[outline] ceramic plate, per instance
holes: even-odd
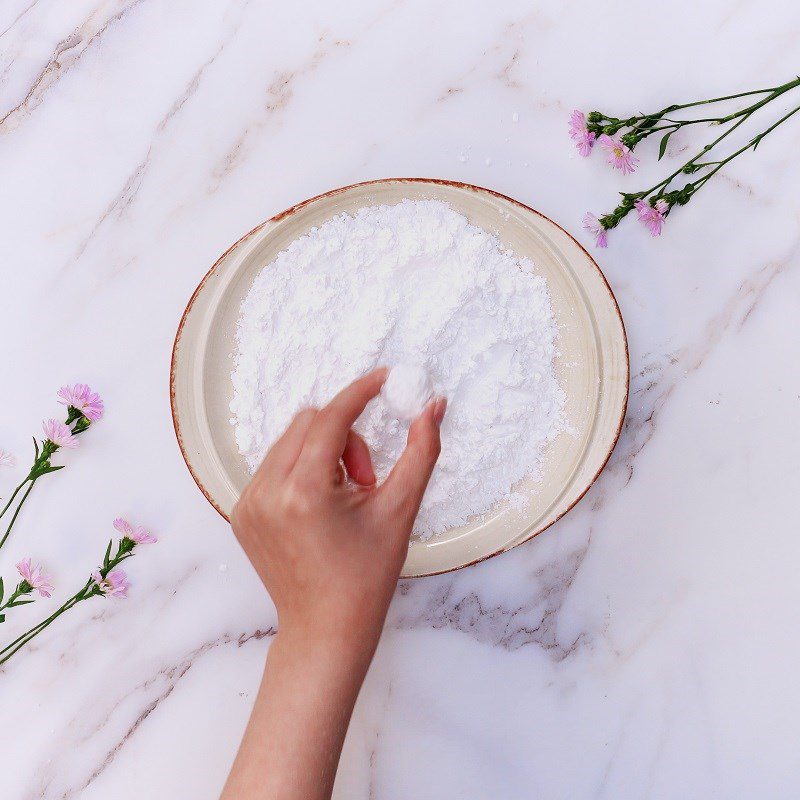
[[[474,224],[493,233],[518,256],[529,258],[546,278],[560,332],[557,372],[568,397],[566,412],[572,432],[560,435],[547,449],[543,481],[523,481],[519,488],[531,498],[524,510],[499,505],[491,513],[424,542],[412,540],[402,576],[427,575],[457,569],[514,547],[541,532],[573,507],[589,488],[607,461],[619,435],[627,403],[629,369],[626,336],[617,303],[601,271],[585,250],[568,234],[548,218],[514,200],[487,189],[453,182],[423,179],[386,179],[341,188],[310,199],[279,214],[244,236],[217,260],[192,296],[180,322],[173,351],[171,375],[171,403],[176,434],[188,468],[206,498],[226,519],[249,478],[244,459],[239,455],[229,419],[231,356],[240,305],[257,273],[295,239],[336,214],[375,204],[394,204],[405,198],[446,201]]]

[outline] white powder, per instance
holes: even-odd
[[[424,540],[492,509],[501,501],[521,502],[512,488],[525,476],[540,477],[546,444],[564,429],[565,395],[556,378],[557,330],[545,281],[531,262],[503,249],[496,237],[474,226],[443,202],[406,200],[397,205],[369,207],[333,218],[296,240],[259,274],[243,303],[238,328],[231,408],[238,446],[252,473],[300,407],[323,405],[352,380],[376,366],[405,362],[424,366],[437,393],[449,398],[442,430],[442,452],[415,525],[415,534]],[[386,476],[404,447],[408,424],[397,421],[381,396],[370,404],[356,426],[371,447],[379,481]]]

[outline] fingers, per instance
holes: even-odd
[[[350,429],[344,449],[341,457],[349,477],[355,482],[363,486],[370,486],[376,483],[376,478],[368,445],[360,435]]]
[[[385,380],[387,369],[379,368],[356,380],[343,390],[326,406],[318,412],[306,437],[300,459],[309,467],[321,465],[335,474],[336,467],[345,450],[351,427],[363,411],[368,402],[378,394]]]
[[[382,501],[387,504],[393,513],[402,514],[411,524],[415,519],[426,488],[440,452],[440,426],[446,410],[447,400],[441,397],[430,401],[422,413],[410,426],[406,448],[379,491]]]
[[[297,413],[282,436],[275,442],[257,471],[255,476],[269,471],[275,474],[287,475],[293,468],[301,452],[309,430],[319,412],[316,408],[306,408]]]

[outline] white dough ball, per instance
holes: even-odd
[[[433,393],[432,383],[426,370],[420,365],[405,363],[399,363],[392,367],[382,388],[382,395],[390,413],[400,420],[411,420],[420,414]]]

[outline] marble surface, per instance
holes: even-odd
[[[792,2],[676,2],[662,8],[614,2],[310,2],[106,0],[6,0],[0,7],[0,149],[3,297],[0,330],[3,406],[0,445],[17,453],[20,468],[0,471],[3,496],[29,457],[30,436],[56,409],[53,390],[69,380],[87,380],[105,396],[109,413],[63,461],[69,467],[37,488],[0,560],[7,582],[24,554],[42,559],[57,578],[54,599],[16,610],[2,628],[3,641],[32,624],[73,591],[102,555],[114,516],[124,514],[151,527],[162,541],[130,562],[134,587],[127,602],[94,600],[79,606],[0,671],[0,793],[5,798],[216,798],[244,727],[275,624],[274,609],[224,523],[200,495],[181,461],[168,412],[168,360],[178,318],[200,277],[226,247],[259,221],[304,198],[342,184],[383,176],[436,176],[483,184],[533,205],[589,242],[579,223],[585,210],[609,210],[619,188],[638,188],[663,168],[650,156],[640,175],[620,180],[597,157],[584,161],[572,152],[565,123],[572,107],[631,111],[788,80],[800,62],[800,12]],[[336,785],[336,798],[526,798],[794,798],[800,795],[800,665],[797,496],[800,395],[800,214],[797,206],[799,122],[787,124],[672,216],[658,241],[630,220],[598,257],[621,305],[630,338],[632,377],[629,416],[609,468],[575,510],[536,541],[460,573],[402,583],[349,732]],[[675,137],[666,159],[674,165],[689,141]]]

